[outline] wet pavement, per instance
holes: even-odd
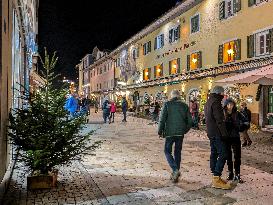
[[[182,204],[213,204],[218,205],[223,204],[250,205],[254,204],[273,205],[273,166],[271,139],[265,137],[268,141],[259,140],[255,138],[252,146],[242,149],[243,154],[241,170],[242,178],[246,183],[235,185],[232,190],[226,191],[210,188],[211,178],[209,167],[209,144],[205,132],[192,130],[185,136],[182,154],[182,173],[179,183],[174,184],[169,181],[170,169],[166,162],[163,150],[164,146],[164,140],[159,139],[157,135],[157,126],[149,121],[140,118],[128,117],[128,123],[122,123],[119,115],[117,115],[115,124],[101,124],[101,113],[96,114],[92,113],[89,124],[85,131],[96,129],[95,134],[91,137],[91,141],[102,140],[102,147],[94,152],[95,156],[86,156],[80,161],[75,161],[69,166],[59,167],[58,186],[50,190],[26,191],[26,177],[29,173],[22,163],[17,163],[12,178],[9,189],[3,204],[25,205],[32,204],[38,205],[43,204],[84,204],[88,205],[97,204],[153,205]]]

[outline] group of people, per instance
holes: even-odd
[[[79,96],[75,93],[72,93],[72,94],[65,96],[67,97],[65,103],[64,107],[69,113],[71,118],[73,118],[77,116],[78,115],[88,115],[90,111],[90,100],[84,96]]]
[[[252,143],[246,131],[250,128],[251,112],[247,109],[245,101],[240,104],[241,108],[238,111],[236,103],[232,98],[228,98],[222,103],[224,96],[224,88],[220,86],[215,86],[210,93],[207,103],[205,105],[205,116],[207,133],[210,143],[210,148],[211,152],[210,157],[210,167],[212,175],[212,185],[214,188],[227,189],[231,189],[231,184],[227,181],[232,180],[242,183],[243,182],[240,175],[241,157],[241,146],[246,146]],[[173,90],[171,93],[171,99],[164,104],[160,116],[158,131],[159,138],[165,138],[165,146],[164,150],[167,161],[172,170],[172,173],[170,178],[175,184],[178,180],[180,175],[181,153],[184,136],[190,129],[190,128],[198,126],[194,120],[196,117],[195,113],[198,106],[191,106],[189,109],[188,105],[181,100],[179,91]],[[222,179],[222,174],[225,164],[227,164],[228,170],[228,175],[227,180]],[[242,145],[241,145],[240,132],[244,141]],[[173,144],[174,146],[174,157],[172,154]]]
[[[116,105],[114,101],[110,101],[108,97],[109,96],[106,96],[102,105],[103,117],[104,123],[107,123],[107,119],[109,123],[114,123],[114,121],[115,113],[117,109]],[[125,97],[123,97],[122,100],[121,106],[122,108],[123,118],[122,122],[127,122],[126,115],[128,107],[128,103]]]

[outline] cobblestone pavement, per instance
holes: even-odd
[[[229,191],[217,190],[210,187],[211,177],[209,166],[209,144],[206,135],[203,131],[190,131],[185,137],[182,156],[182,175],[178,184],[173,184],[169,181],[170,171],[165,159],[163,151],[164,141],[157,138],[156,126],[146,120],[130,117],[127,123],[122,123],[120,117],[116,116],[116,122],[111,124],[101,124],[101,113],[90,117],[91,122],[86,130],[97,129],[96,133],[92,136],[92,140],[104,140],[101,148],[95,151],[96,156],[87,156],[81,161],[74,161],[70,166],[60,167],[58,183],[57,187],[50,190],[36,191],[26,191],[26,177],[29,171],[21,164],[17,162],[9,189],[3,204],[25,205],[32,204],[38,205],[43,204],[84,204],[88,205],[97,204],[154,205],[181,204],[209,204],[225,204],[248,205],[256,204],[267,205],[273,205],[273,172],[272,146],[266,147],[272,140],[259,146],[255,138],[253,146],[242,150],[243,154],[242,177],[245,183],[236,185]]]

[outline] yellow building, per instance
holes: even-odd
[[[108,55],[115,58],[115,78],[117,82],[116,89],[124,92],[131,101],[135,101],[137,95],[142,102],[148,95],[153,100],[168,96],[172,89],[179,89],[187,103],[193,97],[198,98],[202,107],[207,98],[210,90],[217,80],[222,79],[240,72],[244,72],[273,63],[273,1],[253,0],[187,0],[172,9],[125,42]],[[228,94],[240,100],[247,100],[248,106],[253,114],[253,122],[262,125],[265,121],[265,116],[268,109],[255,99],[259,85],[251,85],[238,87],[231,85],[224,85]],[[268,87],[263,87],[263,94],[268,95]]]

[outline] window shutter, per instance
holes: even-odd
[[[173,29],[169,30],[169,43],[173,42],[172,41],[172,34],[173,34],[172,30]]]
[[[164,44],[164,34],[161,34],[161,45],[163,48]]]
[[[218,64],[222,64],[223,62],[223,45],[219,45],[218,54]]]
[[[143,82],[145,79],[145,68],[143,71]]]
[[[161,67],[160,77],[162,77],[164,73],[163,68],[163,64],[162,62],[160,69]]]
[[[241,9],[241,0],[233,0],[233,5],[234,13],[239,12]]]
[[[171,75],[172,63],[172,61],[169,61],[169,75]]]
[[[151,68],[148,68],[148,74],[149,72],[148,76],[148,80],[152,79],[151,78]]]
[[[151,41],[149,41],[148,44],[148,52],[151,52]]]
[[[236,41],[235,39],[235,45],[234,43],[235,49],[235,54],[234,52],[235,58],[235,60],[241,60],[241,39],[237,39]]]
[[[269,32],[270,37],[268,38],[270,38],[269,51],[271,54],[273,51],[273,29],[270,29]]]
[[[247,37],[247,57],[250,58],[254,57],[254,35],[251,35]]]
[[[190,71],[190,55],[187,55],[187,71]]]
[[[177,39],[180,39],[180,31],[181,27],[182,26],[178,25],[177,30]]]
[[[156,66],[154,66],[154,79],[156,79],[156,75],[157,69],[156,71]]]
[[[197,54],[197,66],[198,68],[202,68],[202,53],[200,50]]]
[[[219,19],[221,20],[225,18],[225,1],[222,1],[219,6]]]
[[[154,43],[154,50],[158,49],[157,48],[157,38],[159,37],[156,37]]]
[[[250,7],[256,4],[256,0],[248,0],[248,6]]]
[[[146,55],[145,48],[146,43],[145,45],[144,43],[143,48],[143,55]]]
[[[177,58],[177,74],[181,73],[180,72],[180,58]]]

